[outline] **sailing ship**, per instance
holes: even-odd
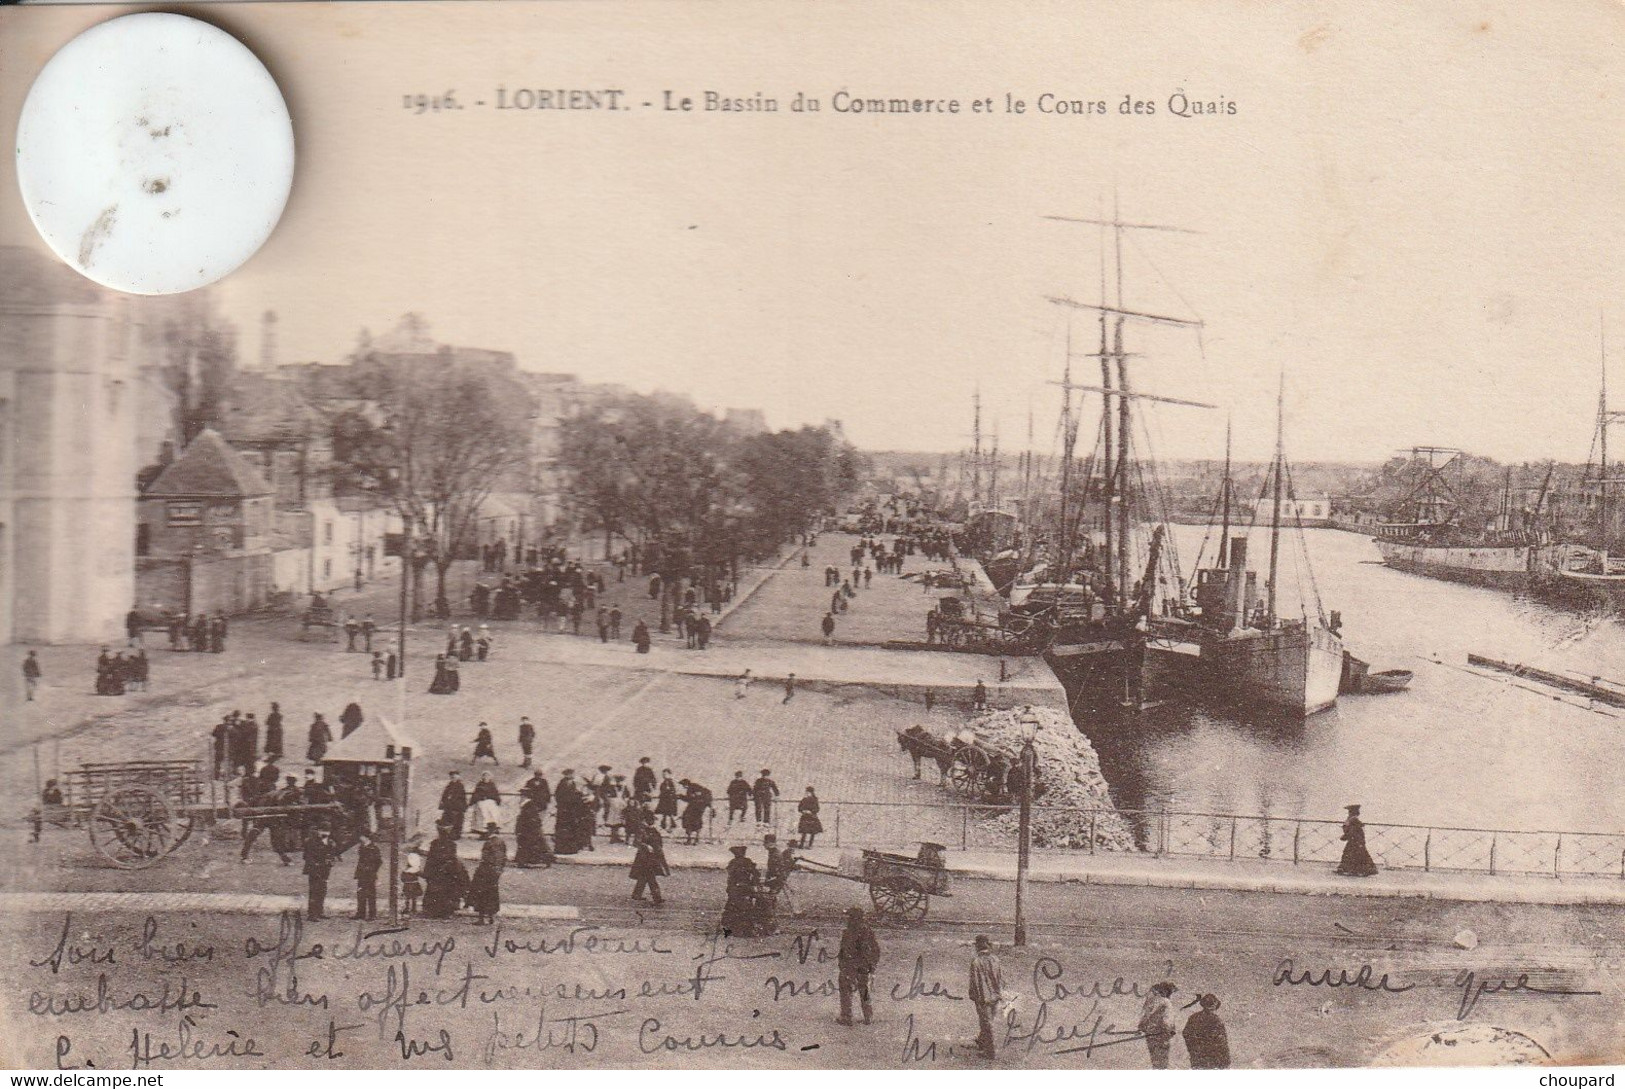
[[[1452,466],[1459,470],[1465,455],[1458,451],[1422,446],[1413,451],[1413,460],[1422,470],[1420,485],[1412,491],[1405,505],[1414,499],[1414,516],[1410,521],[1383,524],[1374,540],[1385,564],[1400,571],[1532,595],[1557,603],[1585,607],[1625,607],[1625,558],[1612,555],[1614,508],[1611,488],[1625,480],[1614,476],[1608,453],[1610,426],[1625,418],[1625,412],[1609,409],[1604,361],[1591,452],[1581,487],[1586,498],[1594,501],[1586,530],[1565,539],[1555,539],[1547,509],[1553,473],[1549,470],[1532,510],[1517,526],[1512,503],[1509,468],[1500,511],[1491,527],[1480,532],[1459,524],[1458,498],[1447,477]]]
[[[1199,651],[1201,692],[1221,702],[1269,709],[1295,716],[1309,716],[1335,705],[1343,677],[1345,655],[1339,614],[1323,612],[1300,531],[1295,536],[1299,565],[1308,585],[1299,585],[1300,613],[1293,617],[1282,613],[1280,589],[1283,499],[1290,502],[1289,471],[1285,457],[1283,403],[1278,393],[1276,452],[1265,486],[1271,512],[1267,577],[1260,593],[1257,571],[1249,568],[1248,535],[1230,536],[1231,498],[1228,434],[1219,549],[1216,566],[1196,571],[1193,610],[1187,613]]]
[[[1201,321],[1127,308],[1124,302],[1122,238],[1130,230],[1182,230],[1177,228],[1102,219],[1050,216],[1054,220],[1099,226],[1115,251],[1115,300],[1109,303],[1104,244],[1099,304],[1052,296],[1052,304],[1093,313],[1099,322],[1099,351],[1083,355],[1099,359],[1100,385],[1073,383],[1070,336],[1062,379],[1061,454],[1058,511],[1046,559],[1012,584],[1009,593],[1012,614],[1041,626],[1046,633],[1046,657],[1067,688],[1074,706],[1092,710],[1143,709],[1160,701],[1163,688],[1156,659],[1147,653],[1148,634],[1159,591],[1178,583],[1177,562],[1165,524],[1152,509],[1147,481],[1155,465],[1135,448],[1136,406],[1147,401],[1212,408],[1197,402],[1142,393],[1132,388],[1124,335],[1125,325],[1145,323],[1191,329],[1201,327]],[[1099,393],[1102,406],[1095,453],[1080,468],[1076,449],[1080,420],[1074,393]]]

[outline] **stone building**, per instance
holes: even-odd
[[[238,613],[264,606],[272,590],[272,554],[269,544],[274,512],[273,490],[261,474],[212,429],[205,429],[162,471],[140,496],[137,536],[136,599],[143,608],[191,613]]]
[[[135,478],[140,372],[156,343],[143,332],[155,309],[141,300],[102,289],[49,256],[28,247],[0,247],[0,642],[60,643],[97,642],[118,637],[132,600]]]

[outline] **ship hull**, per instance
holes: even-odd
[[[1296,625],[1268,631],[1249,629],[1226,635],[1208,633],[1201,641],[1201,660],[1204,689],[1222,702],[1245,707],[1261,707],[1292,715],[1309,716],[1332,707],[1336,701],[1343,670],[1343,648],[1341,638],[1317,625]]]
[[[1405,543],[1376,538],[1375,542],[1386,566],[1412,574],[1509,591],[1533,590],[1540,580],[1535,571],[1536,550],[1525,546],[1503,547],[1447,547]]]
[[[1066,625],[1056,632],[1044,656],[1065,687],[1075,712],[1080,710],[1100,714],[1145,710],[1161,704],[1169,695],[1173,679],[1159,657],[1148,652],[1145,635],[1132,626],[1102,622],[1085,625]]]

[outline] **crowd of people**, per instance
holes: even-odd
[[[123,651],[111,652],[104,646],[100,651],[95,666],[96,677],[94,690],[97,695],[123,695],[128,692],[145,690],[149,677],[150,663],[144,648],[140,648],[127,656]],[[27,668],[25,662],[25,680],[27,677]]]

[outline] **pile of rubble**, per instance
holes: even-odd
[[[1035,847],[1089,849],[1092,828],[1096,850],[1133,851],[1133,837],[1127,821],[1117,813],[1092,745],[1063,712],[1048,708],[996,710],[977,716],[968,726],[983,747],[1003,751],[1014,761],[1018,759],[1028,727],[1021,720],[1030,715],[1038,720],[1034,746],[1042,793],[1035,801],[1031,838]],[[1019,810],[1013,807],[988,820],[989,827],[1014,834],[1019,824]]]

